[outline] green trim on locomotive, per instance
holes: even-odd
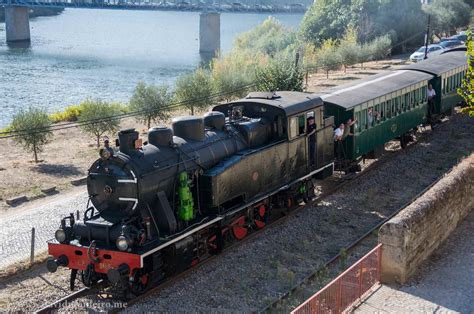
[[[381,147],[387,142],[404,134],[426,121],[427,117],[427,88],[430,75],[422,73],[412,73],[408,71],[396,71],[382,74],[367,78],[355,84],[347,85],[334,89],[322,97],[325,102],[325,114],[335,116],[336,128],[340,123],[344,123],[349,119],[357,119],[357,123],[349,130],[355,135],[344,138],[343,143],[345,160],[355,160]],[[367,91],[366,86],[370,84],[373,88]],[[373,113],[369,116],[369,107]]]

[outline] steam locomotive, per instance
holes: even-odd
[[[63,218],[53,240],[48,243],[50,258],[47,263],[48,271],[55,272],[59,266],[71,268],[70,286],[73,290],[78,274],[85,286],[92,286],[102,279],[128,296],[141,294],[151,287],[221,251],[233,241],[239,241],[255,230],[260,229],[314,196],[313,177],[323,179],[332,175],[334,168],[346,169],[374,152],[387,141],[398,137],[401,141],[420,124],[432,121],[436,117],[449,113],[459,101],[454,93],[467,68],[465,52],[454,51],[401,70],[392,71],[352,84],[327,91],[320,96],[299,92],[251,93],[243,99],[216,106],[202,117],[191,116],[172,119],[172,128],[162,127],[149,129],[147,143],[143,144],[134,128],[118,132],[119,151],[113,155],[103,149],[99,159],[90,166],[87,182],[89,202],[81,220],[72,214]],[[334,147],[333,127],[349,118],[358,119],[353,136],[344,141],[341,151]],[[433,108],[429,108],[426,94],[427,84],[432,84],[439,96]],[[314,132],[309,132],[307,121],[315,120]],[[378,111],[378,116],[370,120],[368,115]]]

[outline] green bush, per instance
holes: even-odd
[[[255,52],[262,52],[270,56],[274,56],[296,42],[297,37],[296,32],[286,27],[279,21],[272,17],[268,17],[264,22],[247,32],[237,37],[234,43],[234,45],[238,51],[242,51],[249,50]]]
[[[140,113],[136,117],[137,121],[141,121],[147,124],[148,129],[151,125],[151,121],[157,122],[161,119],[162,120],[168,118],[172,96],[169,90],[168,86],[152,86],[154,85],[146,86],[144,83],[140,82],[136,87],[133,95],[130,101],[129,107],[131,111],[136,111]]]
[[[32,152],[36,163],[38,162],[38,153],[42,151],[44,145],[50,141],[53,134],[50,128],[51,124],[52,123],[44,109],[30,107],[28,110],[22,110],[13,117],[13,120],[9,128],[12,131],[16,132],[16,138],[28,152]]]
[[[99,100],[93,100],[89,99],[80,104],[82,110],[78,120],[83,131],[92,136],[95,137],[97,146],[98,148],[100,145],[100,137],[107,133],[115,133],[119,128],[119,119],[113,119],[112,117],[121,113],[117,104],[112,104]]]
[[[249,87],[243,87],[252,85],[255,81],[255,68],[260,64],[266,64],[268,58],[263,54],[244,52],[239,52],[233,51],[223,57],[215,58],[211,63],[211,77],[214,91],[220,95],[217,99],[228,101],[236,97],[239,98],[245,96],[251,88]]]
[[[332,71],[339,70],[342,65],[342,60],[336,45],[335,41],[331,40],[326,40],[322,46],[319,50],[317,54],[317,63],[319,68],[323,69],[326,73],[327,79],[329,76],[329,72]]]
[[[369,44],[370,48],[369,50],[373,60],[379,60],[383,59],[389,55],[391,51],[391,41],[390,36],[386,35],[382,36],[375,39]]]
[[[295,65],[294,59],[286,58],[280,58],[270,59],[267,65],[256,68],[256,78],[257,90],[262,91],[303,91],[304,75],[301,67]]]
[[[175,96],[175,100],[190,110],[192,115],[194,115],[194,108],[202,109],[207,108],[211,104],[212,100],[213,86],[209,71],[202,68],[199,68],[192,73],[179,77],[176,83]]]

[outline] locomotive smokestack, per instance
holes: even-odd
[[[118,133],[120,145],[120,151],[125,154],[129,155],[131,153],[136,151],[136,147],[135,144],[139,137],[139,134],[135,129],[131,128],[132,129],[128,129],[122,130]]]

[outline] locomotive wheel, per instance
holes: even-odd
[[[240,240],[242,240],[248,234],[248,230],[245,224],[245,216],[242,216],[233,222],[231,227],[232,229],[232,233],[235,239]]]
[[[135,272],[133,276],[133,280],[130,284],[130,288],[131,292],[135,295],[140,295],[146,292],[150,287],[151,280],[150,275],[151,274],[146,273],[141,269]]]
[[[254,222],[258,229],[260,229],[264,228],[266,224],[266,220],[267,212],[265,205],[264,206],[263,204],[256,208],[255,207],[254,218]]]

